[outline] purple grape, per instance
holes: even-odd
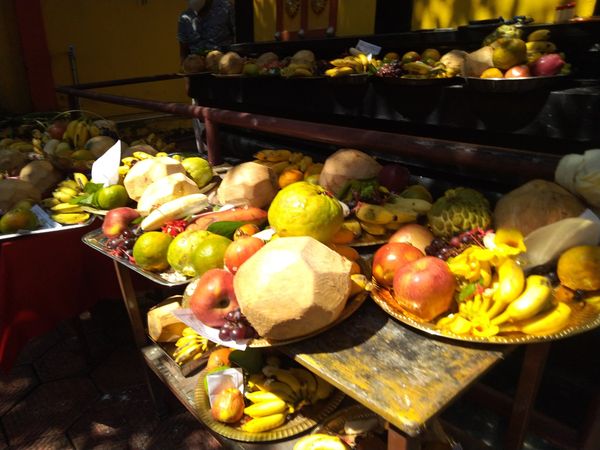
[[[121,242],[121,240],[117,238],[111,238],[113,239],[109,239],[106,244],[107,248],[111,249],[115,249],[120,246]]]
[[[132,249],[135,243],[135,239],[129,238],[127,238],[122,241],[122,246],[126,249]]]
[[[219,332],[219,338],[224,341],[232,339],[231,338],[232,332],[230,329],[222,327]]]
[[[227,321],[222,325],[221,329],[226,329],[231,330],[235,327],[233,323],[228,321]]]
[[[133,231],[129,229],[125,229],[121,234],[121,237],[125,239],[133,237],[134,235]]]
[[[229,311],[226,316],[225,319],[230,322],[234,322],[235,321],[234,316],[234,311]]]
[[[453,237],[452,237],[449,243],[452,247],[460,247],[461,242],[460,241],[459,237],[455,236]]]
[[[246,327],[242,325],[237,328],[233,329],[230,334],[231,338],[231,339],[236,340],[244,339],[246,335]]]
[[[242,319],[242,315],[240,309],[238,308],[233,311],[234,321],[238,322]]]

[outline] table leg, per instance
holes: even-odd
[[[506,450],[514,450],[521,449],[523,444],[539,387],[550,348],[550,343],[540,343],[527,345],[513,406],[506,437]]]
[[[390,424],[388,424],[387,429],[387,450],[420,450],[421,448],[420,439],[411,437],[406,435]]]
[[[124,303],[129,317],[136,346],[139,349],[147,345],[147,338],[143,320],[130,274],[129,269],[114,260],[115,270]],[[165,415],[167,411],[167,407],[162,394],[163,387],[148,367],[141,352],[138,352],[139,357],[143,368],[147,386],[157,412],[161,416]]]

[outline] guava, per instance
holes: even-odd
[[[173,240],[169,246],[167,254],[167,258],[169,265],[179,272],[187,276],[192,277],[197,276],[192,257],[196,248],[207,237],[214,234],[204,230],[195,230],[193,231],[185,231],[181,233]]]
[[[182,164],[187,173],[200,188],[204,187],[210,182],[213,177],[213,172],[211,167],[208,161],[200,157],[191,157],[189,158],[185,158],[182,162]]]
[[[340,229],[343,222],[343,209],[338,200],[328,191],[322,187],[305,181],[301,181],[289,185],[282,189],[275,197],[268,210],[268,221],[280,237],[293,236],[309,236],[325,243],[329,242],[335,233]]]

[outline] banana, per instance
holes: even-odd
[[[356,56],[360,62],[362,66],[362,72],[366,72],[368,68],[369,64],[369,61],[367,57],[364,53],[360,53],[360,54]]]
[[[361,228],[368,233],[373,235],[378,236],[386,234],[387,230],[385,225],[375,224],[361,221],[360,224]]]
[[[187,336],[183,336],[177,340],[175,344],[177,348],[185,347],[185,346],[198,344],[198,343],[202,342],[203,338],[199,335],[185,335]]]
[[[257,390],[268,392],[264,385],[266,378],[262,373],[256,373],[258,374],[253,374],[248,377],[247,384],[249,388],[256,391]]]
[[[284,150],[279,150],[263,149],[252,156],[257,159],[264,161],[273,162],[278,162],[289,161],[291,156],[292,156],[292,152],[288,150],[282,149]]]
[[[164,157],[168,157],[168,154],[166,152],[162,151],[158,152],[157,153],[155,156],[157,158]]]
[[[122,164],[128,167],[131,167],[136,163],[140,161],[138,158],[131,156],[123,158],[122,159]]]
[[[61,204],[60,200],[54,197],[48,197],[50,198],[45,198],[41,200],[40,205],[43,207],[47,208],[51,208],[59,204]]]
[[[344,67],[335,67],[331,69],[326,70],[325,73],[326,76],[333,77],[346,76],[351,74],[354,73],[354,69],[351,67],[346,67],[348,66]]]
[[[357,238],[362,234],[362,229],[358,220],[354,219],[347,219],[342,223],[342,228],[350,230],[354,235],[356,239]]]
[[[287,411],[288,407],[287,403],[280,399],[276,399],[278,400],[266,401],[252,404],[244,409],[244,413],[249,416],[253,418],[263,417],[270,416],[274,414],[281,413]]]
[[[552,297],[552,287],[550,281],[546,277],[538,275],[531,275],[527,277],[525,289],[521,295],[509,304],[504,312],[490,321],[494,325],[499,325],[509,320],[523,320],[528,319],[534,316],[544,309],[548,304]]]
[[[75,130],[79,122],[78,120],[73,120],[68,123],[68,124],[66,129],[63,135],[63,140],[70,141],[72,144],[75,131]]]
[[[253,403],[265,402],[277,400],[283,400],[276,394],[271,392],[265,391],[256,391],[252,392],[246,392],[245,397]]]
[[[90,218],[90,214],[86,213],[59,213],[51,216],[51,217],[55,222],[67,225],[76,224],[84,222]]]
[[[288,76],[292,77],[310,77],[314,75],[312,71],[308,69],[302,68],[297,68]]]
[[[100,135],[100,130],[98,126],[94,124],[91,124],[89,128],[89,132],[91,137],[96,137]]]
[[[64,213],[83,213],[84,211],[77,205],[72,204],[68,203],[60,203],[50,208],[52,211]]]
[[[357,206],[355,213],[356,217],[362,222],[366,222],[372,224],[380,225],[384,225],[395,220],[395,215],[385,208],[383,206],[360,202]]]
[[[312,404],[314,404],[321,400],[328,398],[332,394],[333,390],[333,386],[331,385],[321,378],[317,376],[315,376],[317,383],[317,389],[315,393],[309,399]]]
[[[398,227],[403,224],[416,221],[418,217],[419,213],[414,210],[410,209],[406,209],[401,205],[387,203],[383,204],[384,208],[394,215],[394,219],[390,222],[384,225],[390,225],[393,227]]]
[[[301,394],[301,385],[297,378],[290,372],[284,369],[279,368],[267,365],[263,367],[262,371],[264,375],[268,377],[273,378],[289,386],[294,393]]]
[[[572,310],[565,302],[558,302],[554,307],[540,316],[536,316],[521,324],[519,324],[520,331],[526,334],[535,335],[551,334],[560,331],[568,323]]]
[[[189,345],[181,348],[172,354],[174,355],[176,364],[182,364],[191,359],[195,355],[199,352],[203,351],[203,347],[201,343],[196,345]]]
[[[246,432],[251,432],[251,433],[268,431],[278,427],[284,424],[286,419],[286,414],[282,413],[279,413],[263,417],[254,418],[245,423],[241,427],[241,429]]]
[[[182,336],[189,336],[198,335],[198,334],[195,330],[190,327],[187,327],[182,330]]]
[[[288,384],[270,379],[267,379],[262,385],[263,390],[273,393],[277,395],[287,403],[294,404],[301,399],[300,396],[300,392],[295,392]]]
[[[288,370],[294,377],[300,381],[301,385],[301,390],[304,398],[310,398],[315,395],[318,386],[317,381],[312,373],[305,369],[301,368],[292,368]]]
[[[384,205],[384,207],[389,204],[391,209],[396,208],[408,210],[416,212],[419,214],[426,214],[432,208],[432,203],[428,201],[422,199],[412,198],[407,198],[397,195],[391,195],[388,201]]]
[[[526,43],[527,53],[551,53],[556,51],[556,46],[554,43],[547,41],[534,41]]]
[[[139,160],[151,159],[154,158],[154,155],[141,151],[137,151],[133,152],[133,157]]]
[[[529,42],[538,41],[548,41],[550,38],[550,30],[546,29],[539,29],[534,31],[529,34],[527,39]]]
[[[53,198],[57,199],[59,202],[66,203],[67,203],[75,196],[62,191],[55,190],[52,194]]]
[[[304,172],[307,170],[309,166],[313,164],[313,162],[312,157],[308,156],[303,156],[301,160],[297,163],[300,171]]]
[[[80,191],[82,191],[85,187],[89,181],[88,177],[84,174],[79,172],[74,172],[73,175],[74,180],[77,184]]]
[[[55,190],[61,192],[62,192],[68,195],[75,196],[79,194],[78,190],[76,188],[72,188],[68,186],[60,186]]]
[[[75,148],[83,148],[88,139],[89,139],[90,135],[87,123],[84,121],[79,121],[75,129],[73,139],[73,143]]]
[[[504,309],[522,293],[525,286],[525,277],[522,269],[512,258],[508,258],[497,267],[498,279],[498,284],[492,296],[492,306],[486,313],[487,317],[492,319],[502,312]]]
[[[209,205],[208,197],[203,194],[190,194],[167,202],[155,209],[141,222],[140,226],[145,231],[149,231],[156,230],[160,228],[169,221],[187,217],[207,209]]]
[[[335,67],[345,67],[348,65],[344,59],[342,58],[336,58],[338,59],[331,60],[330,63],[332,65]]]
[[[345,450],[348,448],[341,439],[337,436],[319,433],[303,436],[301,439],[297,441],[292,450]]]
[[[432,67],[420,61],[413,61],[415,62],[404,63],[402,66],[403,69],[410,74],[427,75],[431,71]]]
[[[58,183],[58,187],[67,187],[72,189],[76,191],[79,189],[79,186],[75,180],[67,179],[66,179]]]

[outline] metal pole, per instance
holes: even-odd
[[[72,81],[74,85],[78,85],[79,82],[76,57],[74,44],[70,44],[68,48],[68,53],[70,68],[71,69]],[[80,105],[79,96],[69,95],[69,108],[72,110],[77,110],[81,109]]]

